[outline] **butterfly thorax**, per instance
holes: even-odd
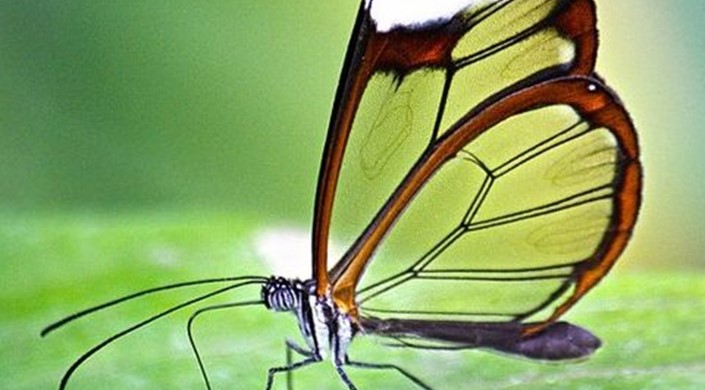
[[[329,351],[333,357],[335,364],[339,365],[345,362],[348,347],[354,335],[356,328],[349,315],[340,311],[330,296],[319,297],[316,293],[314,280],[301,281],[297,279],[290,279],[272,276],[262,288],[262,298],[267,308],[274,311],[285,312],[292,312],[297,317],[299,328],[314,358],[318,360],[327,359]]]

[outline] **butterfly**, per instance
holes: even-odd
[[[206,387],[210,388],[209,375],[190,334],[194,318],[208,311],[261,304],[273,311],[294,313],[306,346],[287,341],[288,349],[301,359],[269,370],[264,388],[270,389],[278,377],[323,360],[330,360],[347,389],[357,388],[346,372],[347,366],[396,372],[418,388],[431,389],[420,377],[394,364],[353,360],[347,350],[356,337],[376,334],[394,345],[422,349],[487,349],[539,360],[566,360],[588,356],[600,347],[600,340],[585,329],[559,319],[608,273],[627,245],[637,219],[641,197],[642,175],[636,131],[620,99],[594,71],[598,42],[593,0],[363,0],[360,4],[338,86],[322,158],[316,194],[312,234],[312,277],[306,280],[249,276],[203,280],[169,285],[141,291],[71,315],[47,327],[42,335],[88,314],[154,292],[210,283],[227,283],[224,287],[174,306],[103,341],[77,359],[60,381],[63,390],[76,369],[104,346],[172,312],[246,285],[261,285],[261,298],[198,309],[189,320],[189,335]],[[330,246],[334,240],[348,250],[335,259]]]

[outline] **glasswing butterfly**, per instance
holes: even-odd
[[[307,280],[245,276],[180,283],[141,291],[74,314],[45,328],[42,335],[88,314],[150,293],[208,283],[225,283],[224,287],[166,310],[116,334],[84,353],[66,372],[59,386],[63,389],[76,369],[103,346],[174,311],[245,285],[261,284],[261,299],[206,307],[195,311],[189,322],[189,337],[207,388],[210,383],[190,332],[194,318],[208,311],[250,305],[263,305],[272,310],[294,312],[307,346],[287,342],[288,349],[302,356],[300,361],[269,369],[265,389],[271,388],[276,376],[313,363],[329,358],[346,387],[356,389],[345,370],[346,366],[395,371],[421,389],[431,386],[397,365],[355,361],[349,358],[347,350],[356,335],[375,334],[401,347],[437,349],[488,349],[540,360],[564,360],[588,356],[601,346],[598,338],[578,326],[558,320],[605,276],[627,245],[638,215],[642,175],[635,129],[619,99],[594,72],[597,44],[595,5],[592,0],[467,0],[441,1],[363,0],[360,5],[337,91],[322,159],[315,202],[312,244],[313,276]],[[342,242],[348,251],[333,264],[328,262],[330,240]]]

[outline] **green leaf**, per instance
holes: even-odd
[[[0,330],[2,334],[0,376],[7,389],[54,389],[71,361],[103,338],[174,304],[217,288],[210,286],[156,294],[82,319],[41,338],[39,332],[43,327],[65,315],[134,291],[164,284],[217,276],[266,275],[271,271],[254,255],[254,236],[262,227],[250,220],[233,216],[150,214],[135,214],[126,216],[100,215],[33,217],[5,216],[0,224],[0,247],[2,288]],[[591,359],[563,364],[547,364],[479,351],[449,352],[411,350],[385,347],[384,341],[364,336],[357,337],[350,352],[352,359],[400,365],[439,389],[546,389],[644,389],[703,388],[705,384],[705,335],[702,320],[705,309],[705,275],[697,272],[629,272],[617,270],[570,312],[566,319],[592,330],[605,344]],[[117,389],[204,388],[186,336],[186,320],[196,307],[166,317],[108,346],[80,367],[70,381],[68,389],[112,388]],[[267,368],[285,363],[284,339],[288,337],[302,344],[293,316],[268,312],[262,306],[214,312],[196,320],[194,334],[215,388],[263,389]],[[345,389],[328,362],[303,369],[294,376],[297,389],[314,388]],[[360,389],[414,388],[393,372],[367,372],[349,367],[348,372]],[[257,286],[244,288],[199,306],[259,298]],[[285,388],[282,376],[275,387]],[[309,259],[291,259],[304,265]]]

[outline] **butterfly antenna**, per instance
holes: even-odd
[[[129,294],[101,304],[80,311],[72,314],[49,325],[40,332],[41,338],[57,329],[67,324],[85,316],[134,299],[147,295],[163,291],[199,285],[219,283],[230,282],[237,282],[245,280],[261,283],[266,282],[266,278],[258,276],[243,276],[239,277],[232,277],[214,278],[176,283],[147,289]]]
[[[103,348],[126,335],[131,333],[159,319],[172,313],[199,302],[234,289],[248,285],[257,284],[263,284],[259,277],[255,280],[250,280],[230,285],[210,292],[173,306],[165,310],[142,321],[120,331],[105,339],[87,351],[72,363],[65,373],[60,382],[59,389],[64,390],[69,380],[78,367],[84,363],[88,359]],[[258,301],[254,301],[249,303],[251,305]]]

